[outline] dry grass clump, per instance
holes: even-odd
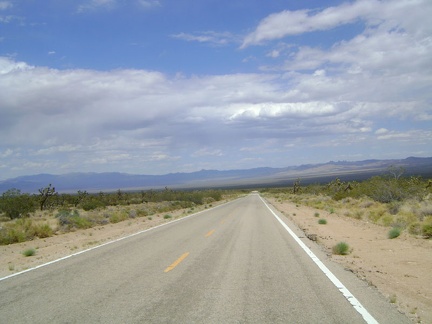
[[[350,247],[349,246],[346,242],[340,242],[333,246],[332,250],[333,254],[338,255],[345,255],[349,254]]]
[[[21,218],[5,223],[0,229],[0,244],[4,245],[28,241],[33,239],[37,237],[40,238],[44,238],[52,236],[54,234],[54,230],[52,228],[47,222],[35,221],[29,218]]]

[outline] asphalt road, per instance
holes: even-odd
[[[126,239],[94,249],[88,252],[0,281],[0,323],[366,323],[365,319],[352,305],[349,301],[291,236],[257,194],[251,194],[246,197]],[[377,293],[350,273],[333,264],[328,264],[331,270],[355,296],[372,318],[371,323],[375,320],[381,323],[410,323],[407,318],[400,314]],[[300,239],[309,245],[314,245],[305,238]],[[292,227],[285,217],[281,216],[285,223]]]

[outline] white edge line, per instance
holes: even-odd
[[[208,211],[215,209],[233,202],[239,198],[232,200],[217,206],[203,210],[193,214],[174,220],[137,232],[108,242],[77,252],[43,264],[38,265],[34,267],[0,278],[0,282],[7,279],[38,269],[61,261],[84,253],[94,250],[98,248],[127,239],[144,233],[164,226],[178,222]]]
[[[262,201],[265,205],[270,211],[273,215],[285,229],[294,239],[306,253],[321,270],[330,280],[349,302],[354,308],[363,318],[368,324],[379,324],[376,320],[363,306],[354,296],[340,281],[322,262],[300,239],[280,218],[268,205],[261,196],[259,196]]]

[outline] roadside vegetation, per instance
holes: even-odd
[[[293,188],[267,188],[260,192],[276,197],[279,201],[289,201],[299,205],[304,205],[328,212],[330,217],[333,213],[371,222],[389,228],[388,238],[396,238],[403,232],[427,239],[432,238],[432,181],[423,179],[418,176],[403,176],[404,170],[398,167],[391,167],[386,174],[375,176],[360,182],[345,182],[337,178],[328,183],[312,184],[303,187],[299,178],[294,183]],[[317,212],[316,217],[321,216]]]
[[[38,194],[31,195],[14,188],[6,191],[0,197],[0,245],[23,242],[38,238],[44,238],[63,233],[102,225],[111,224],[140,217],[150,220],[153,215],[164,215],[163,219],[168,220],[172,218],[171,212],[183,209],[185,215],[192,213],[198,208],[209,208],[215,202],[235,196],[242,192],[219,190],[172,190],[168,188],[161,190],[152,190],[136,192],[128,192],[119,190],[110,193],[102,192],[92,194],[82,191],[72,194],[58,194],[51,184],[45,188],[41,188]]]

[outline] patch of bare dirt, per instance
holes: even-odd
[[[317,241],[328,253],[332,260],[341,264],[347,269],[353,272],[360,278],[377,287],[380,292],[389,299],[389,302],[395,302],[400,310],[412,318],[414,322],[425,323],[432,323],[432,241],[414,237],[405,233],[394,239],[388,239],[389,228],[373,224],[366,221],[355,219],[324,211],[287,202],[280,202],[275,199],[267,198],[270,203],[290,219],[310,237],[316,236]],[[349,255],[344,256],[332,255],[332,247],[342,241],[348,243],[351,249]],[[323,225],[318,223],[319,218],[327,219],[327,224]],[[318,218],[315,213],[319,213]]]

